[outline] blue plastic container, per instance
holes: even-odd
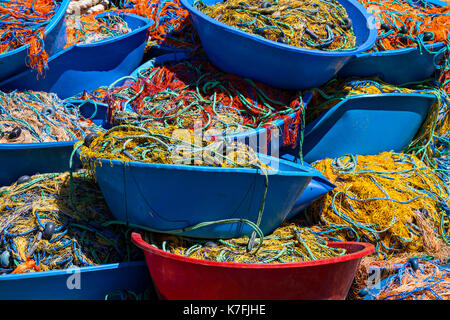
[[[444,43],[426,44],[425,47],[436,54],[429,53],[424,49],[420,50],[416,47],[412,48],[392,50],[379,52],[368,53],[366,52],[358,54],[354,57],[339,71],[338,76],[345,78],[354,76],[359,78],[368,77],[377,77],[386,82],[393,84],[401,84],[411,82],[421,81],[431,76],[436,70],[435,66],[444,54],[442,51],[446,49]],[[438,6],[445,6],[449,4],[438,0],[426,0],[426,2]],[[416,1],[417,5],[421,5],[421,1]]]
[[[73,147],[76,141],[67,141],[63,142],[29,143],[6,143],[0,144],[0,166],[3,170],[0,170],[0,187],[9,185],[13,183],[20,177],[24,175],[32,175],[38,173],[63,172],[69,169],[70,156],[73,150]],[[98,105],[96,110],[94,104],[83,101],[71,101],[71,103],[80,105],[80,112],[83,117],[92,119],[95,124],[107,127],[107,111],[104,106]],[[77,158],[74,167],[81,164]]]
[[[327,158],[335,158],[347,154],[369,155],[389,151],[401,152],[411,141],[421,126],[436,98],[433,94],[427,94],[395,93],[385,93],[350,97],[343,100],[306,126],[305,130],[303,148],[303,160],[310,163]]]
[[[66,44],[65,27],[66,24],[65,19],[65,14],[70,1],[71,0],[62,0],[58,1],[55,1],[59,3],[59,7],[52,19],[44,30],[45,38],[44,42],[46,53],[50,56],[63,49]],[[22,72],[28,69],[26,64],[29,45],[25,45],[0,55],[0,81]]]
[[[229,141],[237,141],[249,145],[257,152],[278,157],[280,148],[283,147],[283,137],[285,133],[285,120],[281,119],[273,121],[273,125],[277,128],[278,137],[275,136],[275,130],[272,130],[273,135],[269,141],[267,141],[267,128],[262,127],[236,134],[231,134],[225,138]],[[167,62],[178,62],[189,58],[188,54],[184,52],[173,53],[159,56],[146,62],[140,66],[130,74],[130,77],[135,78],[143,71],[149,69]],[[307,92],[302,98],[305,110],[312,97],[312,92]],[[295,119],[295,113],[289,114],[290,119]],[[132,112],[131,106],[126,111]],[[297,139],[299,139],[300,133],[300,129],[299,131]]]
[[[114,292],[128,290],[139,294],[143,293],[146,289],[153,287],[145,260],[136,262],[130,262],[109,264],[96,266],[82,267],[78,269],[80,273],[76,275],[73,270],[68,269],[17,274],[12,274],[0,275],[0,300],[105,300],[105,296]],[[77,275],[79,278],[79,284],[75,278]]]
[[[295,217],[305,209],[313,202],[330,191],[337,187],[333,184],[321,174],[312,178],[310,182],[304,191],[299,197],[295,203],[293,207],[289,213],[286,219],[290,219]],[[288,154],[281,155],[281,159],[294,162],[298,164],[302,164],[299,158],[295,156]],[[303,162],[303,166],[314,169],[309,163]]]
[[[277,87],[289,89],[303,89],[315,87],[322,85],[335,76],[347,61],[353,56],[369,49],[374,45],[377,34],[376,28],[369,28],[368,20],[370,16],[364,7],[355,0],[337,0],[346,10],[353,23],[353,27],[357,40],[358,49],[350,51],[324,51],[300,48],[283,44],[244,32],[238,29],[215,20],[200,12],[192,6],[194,0],[180,0],[182,4],[190,13],[192,22],[198,33],[205,51],[212,62],[224,71],[263,82]],[[204,0],[204,4],[211,5],[220,2],[220,0]]]
[[[389,282],[392,278],[396,276],[395,274],[384,279],[377,284],[372,288],[370,289],[366,287],[366,289],[369,293],[365,296],[364,295],[364,300],[377,300],[376,298],[381,291],[382,291],[384,287],[386,287]],[[450,268],[450,264],[446,265],[443,267]]]
[[[265,189],[265,177],[259,169],[239,168],[227,168],[181,165],[154,164],[101,159],[101,164],[96,165],[96,179],[108,206],[117,220],[168,233],[173,230],[183,229],[204,222],[233,218],[242,218],[256,222]],[[320,172],[314,169],[268,156],[260,155],[260,160],[276,169],[269,171],[267,196],[260,226],[263,234],[269,234],[284,221],[301,193],[305,190],[312,177],[320,176]],[[180,230],[175,234],[202,238],[232,238],[250,234],[254,231],[249,225],[241,222],[217,224],[189,231]]]
[[[117,79],[130,74],[142,61],[147,40],[147,28],[153,24],[152,20],[132,14],[118,13],[127,22],[132,31],[126,34],[86,44],[77,44],[65,49],[50,57],[48,62],[49,68],[44,78],[38,80],[36,72],[32,70],[28,70],[0,83],[0,89],[4,91],[19,89],[20,90],[31,90],[53,92],[63,99],[71,97],[85,90],[89,91],[105,85],[109,85]],[[112,13],[102,13],[96,16],[101,17]]]

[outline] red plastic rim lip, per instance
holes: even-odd
[[[228,268],[234,268],[239,269],[243,268],[248,269],[273,269],[296,268],[325,265],[330,264],[344,262],[361,258],[374,252],[374,247],[371,243],[355,242],[329,242],[328,245],[339,247],[343,247],[353,245],[357,245],[362,247],[362,249],[353,253],[342,256],[330,258],[311,261],[288,263],[280,263],[276,264],[272,263],[244,263],[224,262],[220,262],[196,259],[177,255],[175,254],[169,253],[154,247],[143,240],[139,233],[133,232],[131,236],[132,241],[137,247],[141,248],[145,252],[149,252],[171,260],[206,266]]]

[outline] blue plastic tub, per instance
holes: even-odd
[[[285,133],[285,121],[281,119],[273,121],[273,125],[277,128],[278,134],[278,139],[276,139],[275,134],[270,141],[267,141],[267,129],[263,127],[227,136],[227,140],[232,141],[237,141],[252,146],[255,151],[277,157],[279,153],[280,148],[283,147],[283,137]],[[159,56],[146,62],[140,66],[130,74],[130,78],[135,78],[144,70],[150,69],[166,62],[178,62],[189,58],[189,55],[185,52],[178,52]],[[307,92],[302,98],[305,110],[312,97],[312,92]],[[295,113],[289,114],[290,119],[295,119]],[[298,141],[301,133],[299,129],[297,140]],[[131,107],[125,111],[132,112]],[[290,146],[285,146],[286,148],[290,148]]]
[[[205,222],[231,218],[246,219],[256,223],[265,188],[265,177],[259,169],[239,168],[227,168],[181,165],[154,164],[101,159],[101,164],[96,164],[96,179],[108,206],[117,220],[163,232],[200,238],[232,238],[250,234],[254,231],[249,225],[242,222],[217,224],[188,231],[180,230]],[[298,198],[305,189],[312,178],[321,175],[317,170],[287,161],[263,155],[259,155],[262,162],[271,165],[274,170],[269,171],[267,196],[260,226],[261,231],[268,235],[284,221]]]
[[[212,62],[224,71],[263,82],[277,87],[289,89],[303,89],[321,86],[333,77],[352,56],[369,49],[374,45],[377,34],[376,28],[369,28],[368,20],[370,16],[364,7],[355,0],[338,0],[344,7],[353,23],[354,32],[357,38],[357,49],[350,51],[324,51],[307,49],[286,45],[244,32],[238,29],[215,20],[200,12],[192,6],[194,0],[180,0],[182,4],[190,13],[192,22],[198,33],[205,51]],[[205,4],[210,5],[220,2],[220,0],[204,0]]]
[[[299,197],[296,201],[293,207],[286,218],[286,219],[290,219],[295,217],[305,209],[313,202],[319,198],[335,188],[336,186],[333,184],[321,174],[318,176],[314,176],[304,191]],[[280,158],[285,160],[294,162],[298,164],[302,164],[299,158],[289,154],[283,154]],[[314,169],[309,163],[303,162],[303,166]]]
[[[386,82],[393,84],[401,84],[411,82],[421,81],[431,76],[436,70],[435,64],[439,63],[440,57],[444,55],[445,45],[442,43],[424,45],[429,50],[437,53],[431,54],[424,49],[420,50],[417,47],[413,48],[401,49],[369,53],[366,52],[358,54],[353,58],[339,71],[338,76],[345,78],[354,76],[362,78],[367,77],[377,77]],[[426,2],[439,6],[445,6],[449,4],[438,0],[426,0]],[[420,5],[422,3],[418,0],[416,4]]]
[[[434,95],[428,94],[400,93],[379,94],[349,97],[343,100],[306,126],[305,130],[303,148],[303,159],[308,163],[327,158],[335,158],[347,154],[369,155],[387,151],[401,152],[411,141],[421,126],[436,98]]]
[[[124,291],[128,290],[141,295],[145,290],[149,288],[153,289],[152,281],[147,269],[146,261],[139,261],[137,262],[130,262],[109,264],[96,266],[83,267],[79,268],[79,275],[74,274],[74,270],[69,269],[28,273],[0,275],[0,300],[105,300],[106,295],[111,294],[117,291]],[[74,277],[79,276],[79,284]]]
[[[37,79],[36,71],[28,70],[0,83],[0,89],[4,91],[19,89],[20,90],[31,90],[53,92],[63,99],[71,97],[79,93],[96,89],[101,86],[108,85],[117,79],[130,74],[141,62],[143,57],[147,38],[147,29],[153,22],[148,19],[132,14],[119,13],[128,24],[132,31],[121,36],[113,37],[87,44],[77,44],[65,49],[50,57],[48,62],[49,68],[43,79]],[[100,17],[114,13],[107,12],[96,15]]]
[[[45,37],[44,43],[46,52],[50,56],[63,49],[66,44],[65,27],[65,13],[70,2],[70,0],[55,1],[60,5],[57,11],[47,26],[44,31]],[[26,64],[29,45],[25,45],[0,55],[0,81],[9,78],[28,69]]]
[[[8,144],[6,143],[0,144],[0,166],[3,170],[0,170],[0,187],[9,185],[13,183],[20,177],[24,175],[32,175],[38,173],[63,172],[69,169],[70,156],[73,150],[73,147],[76,141],[67,141],[63,142],[29,143],[14,143]],[[80,105],[80,113],[86,118],[91,118],[95,124],[107,127],[107,111],[104,106],[98,105],[96,110],[94,104],[83,102],[85,101],[71,101],[71,103]],[[76,158],[75,166],[82,164]]]

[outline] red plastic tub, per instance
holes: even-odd
[[[160,299],[181,300],[326,300],[340,300],[345,299],[355,276],[361,258],[374,252],[374,246],[368,243],[348,242],[329,242],[329,246],[347,249],[348,254],[340,257],[304,262],[280,264],[251,264],[218,262],[194,259],[165,252],[152,246],[143,240],[140,234],[132,233],[132,240],[135,245],[144,250],[146,261],[158,295]]]

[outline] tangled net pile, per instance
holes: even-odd
[[[69,173],[57,173],[37,175],[31,177],[28,181],[0,189],[0,247],[1,257],[0,273],[21,273],[33,271],[64,269],[73,266],[80,267],[101,264],[114,263],[142,259],[140,251],[131,244],[129,240],[131,230],[118,226],[103,226],[112,219],[98,187],[83,172],[73,173],[72,180]]]
[[[389,152],[384,152],[373,156],[356,156],[348,155],[334,159],[327,159],[315,162],[313,166],[324,174],[326,178],[336,185],[336,188],[319,200],[313,203],[306,214],[312,222],[317,219],[322,230],[320,234],[339,241],[363,241],[375,244],[375,252],[378,259],[386,260],[406,252],[410,254],[425,253],[435,257],[449,257],[449,211],[450,195],[449,188],[435,172],[414,156]]]
[[[47,26],[59,7],[59,3],[52,0],[9,0],[0,2],[0,15],[3,19],[0,19],[0,54],[6,53],[25,45],[29,45],[27,65],[42,74],[47,67],[48,54],[45,50],[44,39],[44,30]]]
[[[110,7],[110,1],[108,0],[71,0],[66,11],[66,13],[70,15],[73,14],[79,15],[80,14],[90,14],[104,11]]]
[[[83,118],[77,108],[59,99],[56,94],[50,93],[29,91],[5,93],[0,91],[0,143],[23,143],[46,142],[67,141],[78,140],[84,137],[88,131],[100,131],[104,129],[95,125],[91,120]]]
[[[449,292],[450,286],[450,268],[439,265],[427,259],[417,259],[422,261],[416,267],[410,263],[406,263],[399,269],[398,273],[388,279],[386,284],[379,293],[375,295],[376,300],[450,300],[450,296]]]
[[[173,125],[179,128],[193,129],[197,127],[203,131],[209,130],[208,134],[225,136],[264,126],[269,132],[273,126],[273,120],[284,119],[283,145],[296,145],[302,121],[304,106],[299,91],[277,90],[267,85],[233,75],[220,72],[207,61],[203,60],[186,60],[172,64],[167,64],[142,71],[135,80],[127,81],[123,86],[111,88],[106,95],[106,101],[113,110],[112,123],[127,123],[145,127],[156,122],[169,126]]]
[[[97,18],[93,15],[76,16],[74,15],[67,17],[67,41],[66,48],[75,44],[96,42],[108,38],[116,37],[131,32],[131,30],[128,26],[127,22],[119,15],[114,15],[108,14],[105,16]]]
[[[120,2],[119,6],[123,12],[133,13],[139,15],[152,19],[156,23],[149,30],[149,42],[146,48],[150,48],[155,45],[161,45],[167,47],[190,49],[193,52],[200,48],[200,41],[197,33],[194,29],[189,19],[189,12],[183,8],[179,0],[169,0],[165,1],[149,0],[125,0]]]
[[[257,0],[229,0],[208,6],[199,0],[194,2],[193,6],[203,13],[223,23],[240,29],[245,32],[261,36],[267,39],[281,43],[303,48],[334,51],[352,50],[356,49],[356,38],[353,31],[352,23],[344,7],[335,0],[326,1],[318,0],[295,1],[285,0],[279,0],[274,2]]]
[[[450,49],[450,34],[449,30],[450,26],[450,6],[439,7],[423,0],[418,1],[406,0],[386,0],[380,1],[358,0],[368,11],[374,15],[377,24],[378,36],[375,46],[370,51],[374,52],[417,47],[420,53],[429,53],[435,55],[435,57],[442,56],[441,62],[435,59],[434,63],[436,68],[441,71],[439,76],[439,80],[446,92],[450,95],[450,65],[448,57]],[[438,46],[439,43],[444,44],[444,46]],[[435,44],[435,46],[426,46],[430,44]]]
[[[308,228],[304,227],[300,227],[293,223],[283,225],[276,229],[271,235],[264,237],[261,247],[257,251],[251,252],[248,251],[248,245],[249,239],[245,237],[227,240],[207,241],[203,241],[157,234],[147,234],[147,241],[158,248],[171,253],[192,258],[206,260],[222,262],[247,263],[286,263],[317,260],[341,256],[345,254],[345,249],[329,247],[325,238],[317,235]]]
[[[176,133],[174,127],[166,127],[159,125],[155,125],[150,129],[132,126],[116,126],[104,133],[100,133],[91,139],[78,143],[76,147],[80,149],[81,160],[85,163],[87,168],[95,169],[95,160],[100,159],[107,159],[123,161],[136,161],[148,163],[173,164],[202,165],[226,167],[240,167],[267,168],[249,146],[239,143],[213,142],[201,141],[197,142],[193,135],[184,136]]]
[[[375,45],[371,50],[374,51],[384,51],[419,46],[421,50],[431,50],[424,47],[425,44],[442,42],[448,44],[450,23],[450,6],[438,7],[425,1],[414,2],[411,0],[386,0],[380,1],[358,0],[375,18],[377,24],[378,38]]]

